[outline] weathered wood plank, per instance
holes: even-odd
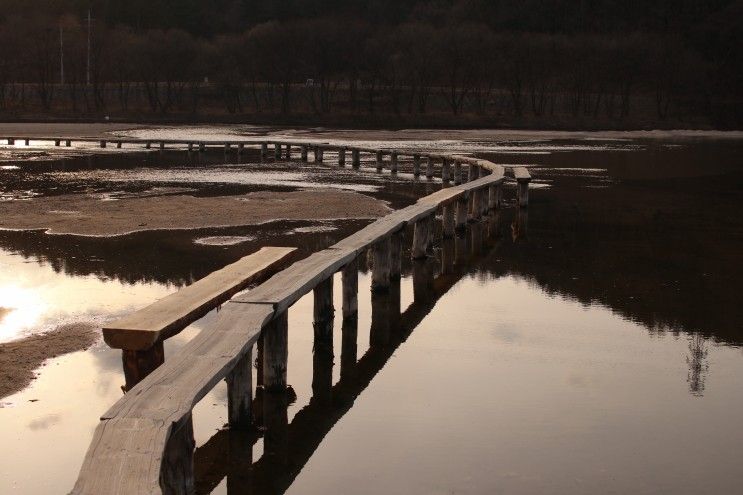
[[[351,250],[332,247],[315,253],[283,270],[258,287],[245,294],[239,295],[233,298],[234,302],[270,304],[274,306],[277,313],[284,311],[305,294],[314,288],[317,284],[337,271],[355,257],[355,253]]]
[[[531,180],[531,176],[526,167],[513,167],[513,171],[514,177],[517,181]]]
[[[192,408],[218,382],[223,379],[250,350],[265,323],[274,315],[270,305],[228,303],[220,312],[213,326],[199,334],[177,354],[124,396],[102,417],[84,461],[82,469],[72,494],[118,494],[122,495],[159,494],[163,492],[160,486],[161,464],[167,444],[174,426],[189,416]]]
[[[106,325],[103,329],[104,339],[110,347],[131,350],[145,350],[158,341],[174,335],[209,311],[252,283],[286,263],[297,248],[277,247],[265,247],[254,253],[249,255],[158,301],[130,315]]]

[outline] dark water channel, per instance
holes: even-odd
[[[508,143],[464,141],[455,146],[500,163],[530,165],[535,181],[528,213],[512,207],[513,189],[506,190],[507,207],[452,241],[438,242],[429,260],[418,264],[405,260],[403,278],[390,294],[371,297],[367,269],[361,269],[359,321],[350,327],[336,318],[332,353],[313,352],[312,296],[299,300],[289,315],[289,395],[276,403],[255,405],[260,428],[248,433],[226,430],[226,388],[221,384],[195,408],[197,494],[352,493],[357,494],[540,493],[741,493],[743,434],[739,426],[743,411],[743,306],[739,303],[743,280],[743,141],[710,140],[557,140]],[[47,235],[41,232],[0,232],[0,290],[19,285],[50,308],[33,323],[48,325],[65,318],[107,318],[146,304],[264,245],[296,245],[309,254],[361,228],[366,220],[336,222],[276,222],[260,226],[193,231],[147,232],[112,238]],[[102,345],[51,361],[29,389],[2,400],[0,434],[6,447],[0,457],[0,493],[64,493],[72,486],[99,414],[119,396],[123,381],[118,354]],[[35,172],[12,170],[3,175],[3,194],[116,193],[184,194],[239,194],[256,190],[306,187],[319,174],[286,177],[294,171],[246,160],[246,164],[184,163],[184,153],[156,159],[124,155],[63,164],[36,164]],[[370,172],[359,178],[341,172],[325,178],[334,187],[350,186],[401,206],[439,186],[411,183],[409,175],[389,185]],[[174,352],[215,316],[211,314],[169,343],[165,354]],[[220,236],[243,237],[245,242],[227,246],[197,244],[194,240]],[[336,280],[336,308],[340,307],[340,280]]]

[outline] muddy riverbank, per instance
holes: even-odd
[[[103,200],[90,195],[78,194],[39,198],[26,201],[8,201],[0,203],[0,228],[16,230],[45,230],[53,234],[98,235],[120,235],[144,230],[185,229],[255,225],[274,220],[317,220],[374,218],[385,215],[390,210],[383,202],[359,193],[327,189],[309,191],[273,192],[264,191],[237,196],[212,197],[174,196],[141,197],[112,200]]]

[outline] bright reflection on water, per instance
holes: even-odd
[[[740,492],[743,433],[738,425],[743,411],[743,366],[740,294],[743,289],[740,141],[651,142],[643,141],[549,140],[537,137],[529,143],[449,140],[444,147],[473,150],[497,162],[530,164],[539,183],[526,216],[508,208],[499,218],[498,236],[488,236],[495,224],[474,225],[465,239],[438,245],[428,264],[405,263],[399,299],[370,297],[368,272],[361,272],[357,360],[349,358],[339,313],[335,323],[332,359],[313,353],[312,296],[301,299],[289,313],[289,381],[296,395],[287,409],[285,465],[266,455],[261,431],[255,437],[226,431],[226,388],[220,383],[195,409],[197,493],[233,494],[314,493],[396,494],[465,493],[635,493],[730,494]],[[0,323],[5,339],[65,319],[103,318],[145,304],[264,245],[301,245],[309,253],[357,230],[364,223],[293,223],[246,228],[205,229],[195,232],[143,233],[110,240],[11,232],[0,233],[2,297]],[[90,350],[51,360],[30,388],[2,400],[0,411],[0,493],[63,493],[72,486],[99,415],[122,394],[121,356],[100,344]],[[147,174],[145,187],[168,187],[175,174],[149,163],[146,170],[121,171],[121,175]],[[74,191],[91,184],[106,192],[123,187],[94,166],[89,177],[75,178]],[[166,344],[166,359],[215,317],[213,313]],[[403,183],[375,193],[393,202],[411,201]],[[200,194],[223,193],[222,184],[193,184]],[[196,243],[200,239],[241,239],[237,242]],[[340,277],[336,276],[335,307],[340,308]],[[183,131],[167,129],[156,135],[164,137]]]

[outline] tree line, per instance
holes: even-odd
[[[610,0],[571,2],[584,8],[558,29],[545,7],[524,20],[510,2],[397,2],[403,12],[392,20],[379,13],[360,14],[373,2],[341,1],[331,13],[312,0],[285,2],[305,7],[281,17],[280,2],[263,1],[249,23],[242,14],[251,1],[179,2],[174,19],[164,25],[150,9],[172,3],[167,0],[131,1],[125,10],[120,2],[108,1],[88,20],[87,2],[55,2],[31,12],[11,8],[14,0],[0,0],[7,7],[0,23],[0,115],[13,116],[35,111],[53,115],[223,115],[400,116],[411,120],[473,116],[484,119],[632,122],[674,120],[735,127],[742,120],[741,28],[731,15],[743,13],[742,2],[677,2],[678,8],[631,27],[626,13],[608,23],[606,15],[588,16],[586,4],[620,5]],[[212,15],[203,17],[207,25],[194,30],[192,16],[211,4]],[[243,20],[243,29],[212,17],[226,13]],[[684,6],[704,5],[695,25],[687,18],[695,10]],[[153,13],[149,21],[136,20],[136,13]],[[561,2],[525,2],[529,4],[560,6]],[[682,34],[672,27],[689,28]]]

